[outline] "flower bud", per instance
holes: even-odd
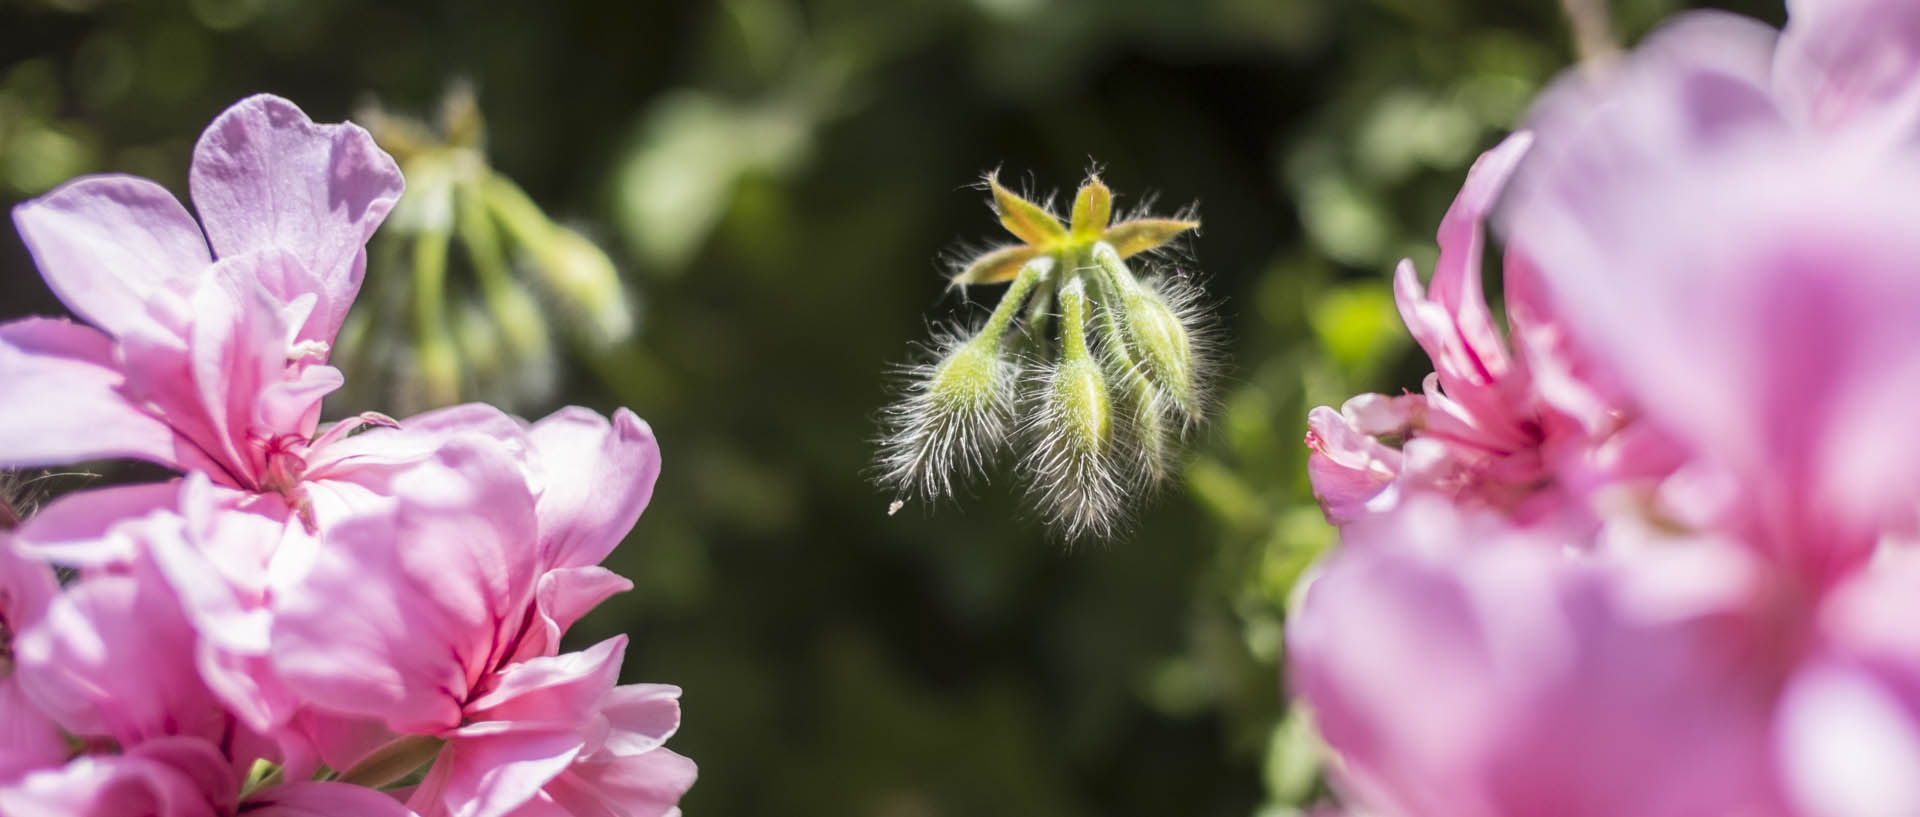
[[[1138,351],[1147,373],[1172,399],[1178,408],[1189,417],[1197,417],[1200,413],[1198,404],[1194,352],[1189,332],[1174,309],[1158,291],[1141,287],[1124,295],[1122,307],[1124,332]]]
[[[1030,447],[1023,466],[1039,508],[1050,525],[1057,526],[1069,540],[1088,534],[1108,536],[1124,510],[1124,489],[1115,472],[1112,405],[1106,381],[1097,364],[1089,357],[1069,357],[1046,371],[1035,409],[1026,428]]]
[[[1158,486],[1170,476],[1175,465],[1177,450],[1175,442],[1178,436],[1168,415],[1166,401],[1156,389],[1143,378],[1139,377],[1129,401],[1129,438],[1132,461],[1130,469],[1148,487]]]
[[[589,336],[600,343],[616,343],[628,337],[633,328],[633,318],[617,269],[603,249],[577,231],[557,226],[548,233],[543,245],[535,248],[536,268],[544,285],[571,313],[585,320]]]
[[[985,333],[967,340],[953,340],[935,362],[910,368],[904,393],[883,413],[888,428],[881,440],[879,481],[906,496],[917,496],[930,500],[951,494],[954,481],[984,472],[1008,435],[1013,411],[1013,398],[1018,372],[1016,364],[1001,354],[998,334]]]
[[[1049,386],[1049,398],[1052,410],[1057,416],[1059,430],[1074,449],[1091,452],[1103,452],[1112,442],[1112,408],[1104,376],[1092,360],[1082,358],[1064,361],[1055,370]]]
[[[1074,277],[1060,288],[1062,351],[1061,360],[1046,371],[1027,429],[1031,448],[1023,464],[1042,512],[1071,539],[1090,533],[1103,537],[1110,532],[1124,509],[1124,490],[1114,470],[1114,415],[1108,383],[1086,342],[1087,297],[1084,278]]]

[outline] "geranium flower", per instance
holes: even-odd
[[[388,735],[405,736],[372,753],[367,740],[336,744],[328,760],[359,782],[389,783],[430,760],[432,767],[409,801],[422,814],[495,817],[520,809],[566,773],[550,799],[578,798],[585,789],[618,801],[670,791],[669,805],[692,781],[691,765],[651,756],[670,729],[648,729],[629,715],[635,703],[614,687],[626,640],[619,636],[583,652],[556,656],[559,636],[576,615],[615,589],[606,582],[547,584],[541,579],[592,566],[622,537],[651,489],[651,478],[597,484],[598,498],[550,487],[537,505],[521,464],[500,444],[468,438],[450,444],[394,481],[396,504],[332,527],[309,575],[280,598],[271,641],[271,665],[286,685],[316,708],[373,722]],[[576,415],[534,426],[535,439],[580,441],[592,425]]]
[[[1911,814],[1920,808],[1920,640],[1914,637],[1919,432],[1909,416],[1920,387],[1920,242],[1908,223],[1920,177],[1913,130],[1920,91],[1920,14],[1888,2],[1796,3],[1786,33],[1725,13],[1686,15],[1619,62],[1564,78],[1528,118],[1535,142],[1499,208],[1511,286],[1517,262],[1530,289],[1518,301],[1546,309],[1599,392],[1663,445],[1674,470],[1656,476],[1658,501],[1679,516],[1648,515],[1643,507],[1605,509],[1604,532],[1515,527],[1525,518],[1410,496],[1345,528],[1346,547],[1308,588],[1289,625],[1290,672],[1338,756],[1340,789],[1357,804],[1388,815],[1681,814],[1823,817]],[[1347,436],[1337,451],[1360,463],[1393,459]]]
[[[1483,223],[1533,142],[1532,135],[1521,131],[1477,159],[1438,230],[1439,257],[1431,283],[1423,290],[1411,259],[1402,261],[1395,273],[1395,297],[1404,323],[1435,365],[1420,394],[1355,396],[1338,409],[1317,406],[1308,416],[1309,477],[1329,520],[1342,524],[1392,508],[1409,495],[1426,493],[1505,512],[1527,522],[1553,520],[1583,524],[1590,520],[1580,493],[1587,471],[1649,469],[1644,457],[1623,458],[1603,450],[1628,424],[1628,411],[1615,403],[1571,348],[1551,306],[1539,300],[1534,272],[1523,257],[1508,256],[1506,270],[1509,333],[1498,327],[1482,292]]]
[[[343,380],[326,362],[332,341],[365,274],[364,244],[399,197],[404,182],[391,159],[357,125],[315,125],[290,101],[262,94],[237,103],[214,120],[196,146],[189,184],[202,219],[199,224],[165,189],[148,180],[122,175],[84,177],[14,209],[14,221],[50,287],[87,325],[35,317],[0,325],[0,378],[9,383],[0,410],[10,420],[0,435],[0,466],[44,465],[111,457],[133,457],[186,471],[204,471],[220,484],[249,492],[279,494],[297,509],[307,507],[301,483],[313,463],[320,400]]]

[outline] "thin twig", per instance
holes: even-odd
[[[1619,54],[1620,47],[1615,37],[1606,0],[1561,0],[1561,4],[1569,23],[1573,36],[1576,53],[1582,63],[1591,65],[1607,62]]]

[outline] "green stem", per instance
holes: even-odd
[[[402,737],[380,748],[341,774],[338,781],[379,789],[402,780],[435,760],[446,742],[441,738],[425,735],[415,735]]]
[[[980,338],[987,343],[997,343],[1018,312],[1027,295],[1048,278],[1055,265],[1054,259],[1047,256],[1039,256],[1028,262],[1017,276],[981,331]]]
[[[496,226],[488,216],[480,184],[468,181],[457,186],[455,192],[457,226],[463,247],[469,256],[484,295],[490,302],[505,297],[504,292],[510,285],[510,274],[507,260]]]
[[[446,269],[451,235],[445,229],[429,229],[418,234],[413,245],[413,262],[415,281],[413,305],[416,328],[423,344],[446,331],[445,316],[445,297]]]
[[[1063,358],[1067,360],[1087,360],[1092,358],[1086,339],[1086,324],[1087,298],[1085,290],[1085,278],[1076,275],[1059,289],[1057,296],[1061,306]]]
[[[536,252],[547,244],[554,224],[523,190],[502,175],[489,173],[481,185],[487,205],[500,224],[505,227],[510,239],[521,246]]]
[[[1105,242],[1096,242],[1092,247],[1090,253],[1094,268],[1101,273],[1101,281],[1112,288],[1115,294],[1123,298],[1136,294],[1140,285],[1117,252],[1111,245]]]

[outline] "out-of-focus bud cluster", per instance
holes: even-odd
[[[880,442],[879,481],[899,493],[893,511],[911,497],[929,501],[952,495],[956,482],[985,475],[1009,447],[1019,452],[1018,469],[1041,516],[1068,538],[1112,535],[1137,497],[1162,483],[1175,467],[1179,443],[1204,417],[1212,348],[1199,290],[1185,275],[1137,278],[1126,259],[1160,249],[1199,224],[1189,217],[1112,219],[1113,193],[1096,175],[1078,190],[1068,222],[987,177],[999,221],[1022,243],[990,249],[962,262],[951,283],[962,286],[1011,283],[986,322],[972,332],[955,328],[931,348],[930,361],[909,367],[900,396],[884,413],[885,430]]]
[[[634,330],[632,307],[613,260],[588,237],[551,219],[518,185],[488,165],[485,155],[485,128],[472,88],[461,83],[448,92],[434,125],[370,105],[356,116],[400,164],[409,188],[369,250],[368,296],[342,329],[341,354],[357,370],[379,373],[363,380],[380,398],[409,412],[477,398],[516,408],[550,399],[558,381],[556,340],[568,341],[591,351],[625,340]]]

